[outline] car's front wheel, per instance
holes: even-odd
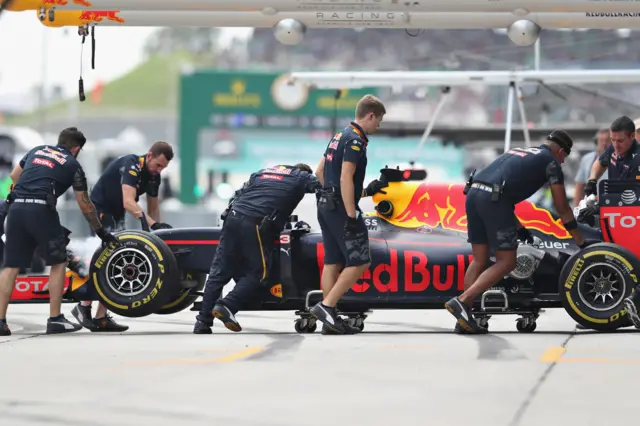
[[[631,325],[623,301],[638,283],[638,275],[640,268],[638,261],[632,253],[620,246],[608,243],[598,243],[576,253],[568,259],[560,274],[559,289],[564,308],[573,319],[585,328],[604,331],[613,330]]]

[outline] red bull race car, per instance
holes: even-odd
[[[600,191],[600,221],[603,231],[580,223],[585,238],[599,238],[604,241],[580,251],[557,216],[527,201],[519,203],[514,210],[521,223],[533,232],[534,244],[522,244],[518,249],[516,268],[497,285],[483,294],[474,307],[474,314],[481,325],[486,326],[493,315],[517,314],[516,329],[522,332],[534,332],[538,317],[544,308],[563,308],[576,321],[588,329],[611,330],[629,325],[622,302],[632,291],[636,283],[640,249],[634,230],[640,215],[639,184],[602,181]],[[463,291],[465,271],[472,258],[470,245],[467,241],[464,184],[427,183],[425,170],[403,170],[386,168],[380,171],[388,184],[387,193],[374,195],[375,211],[366,215],[373,263],[337,306],[353,325],[363,329],[365,320],[373,309],[443,309],[444,302]],[[90,261],[88,277],[81,278],[69,271],[64,301],[99,300],[115,313],[127,317],[174,313],[190,308],[197,311],[204,284],[219,241],[221,227],[165,229],[152,232],[128,230],[116,234],[124,245],[117,249],[98,247]],[[317,325],[308,308],[321,299],[320,281],[324,250],[321,234],[293,216],[279,237],[269,270],[269,280],[262,301],[245,310],[295,311],[295,330],[300,333],[315,332]],[[47,276],[18,277],[12,301],[16,303],[48,302]]]

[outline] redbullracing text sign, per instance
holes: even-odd
[[[115,22],[119,23],[123,23],[126,21],[124,19],[119,17],[118,14],[121,12],[117,10],[113,11],[106,11],[89,10],[83,11],[80,15],[79,20],[86,23],[95,22],[101,22],[105,19]]]

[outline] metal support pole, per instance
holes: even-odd
[[[517,100],[524,138],[526,148],[531,146],[530,136],[526,116],[526,112],[523,100],[524,96],[521,87],[516,83],[516,90]]]
[[[515,92],[515,82],[511,81],[509,84],[508,98],[506,116],[505,131],[504,152],[506,152],[510,149],[512,128],[513,103]]]
[[[539,36],[534,45],[534,69],[537,71],[541,70],[540,69],[540,38]]]
[[[413,160],[409,162],[412,166],[417,161],[421,151],[422,147],[427,140],[435,124],[437,118],[440,113],[442,108],[446,102],[447,96],[450,92],[451,88],[447,86],[441,89],[441,96],[439,101],[427,126],[422,136],[413,158]]]

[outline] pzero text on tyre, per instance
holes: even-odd
[[[205,286],[206,278],[206,274],[192,273],[186,273],[184,279],[181,281],[181,286],[186,287],[182,283],[185,280],[192,280],[197,282],[197,284],[190,288],[183,288],[176,297],[171,297],[168,302],[159,309],[155,314],[166,315],[180,312],[192,306],[198,297],[197,292],[201,292]]]
[[[98,248],[92,258],[90,269],[90,279],[94,286],[101,302],[111,311],[119,315],[127,317],[142,317],[153,313],[164,305],[179,292],[179,277],[177,263],[169,247],[158,237],[146,232],[126,230],[115,234],[122,246],[114,249],[110,246]]]
[[[629,296],[638,282],[639,263],[633,254],[623,247],[609,243],[598,243],[576,253],[568,259],[560,274],[559,281],[559,293],[566,312],[577,322],[587,328],[604,331],[612,330],[630,325],[624,305],[623,300]]]

